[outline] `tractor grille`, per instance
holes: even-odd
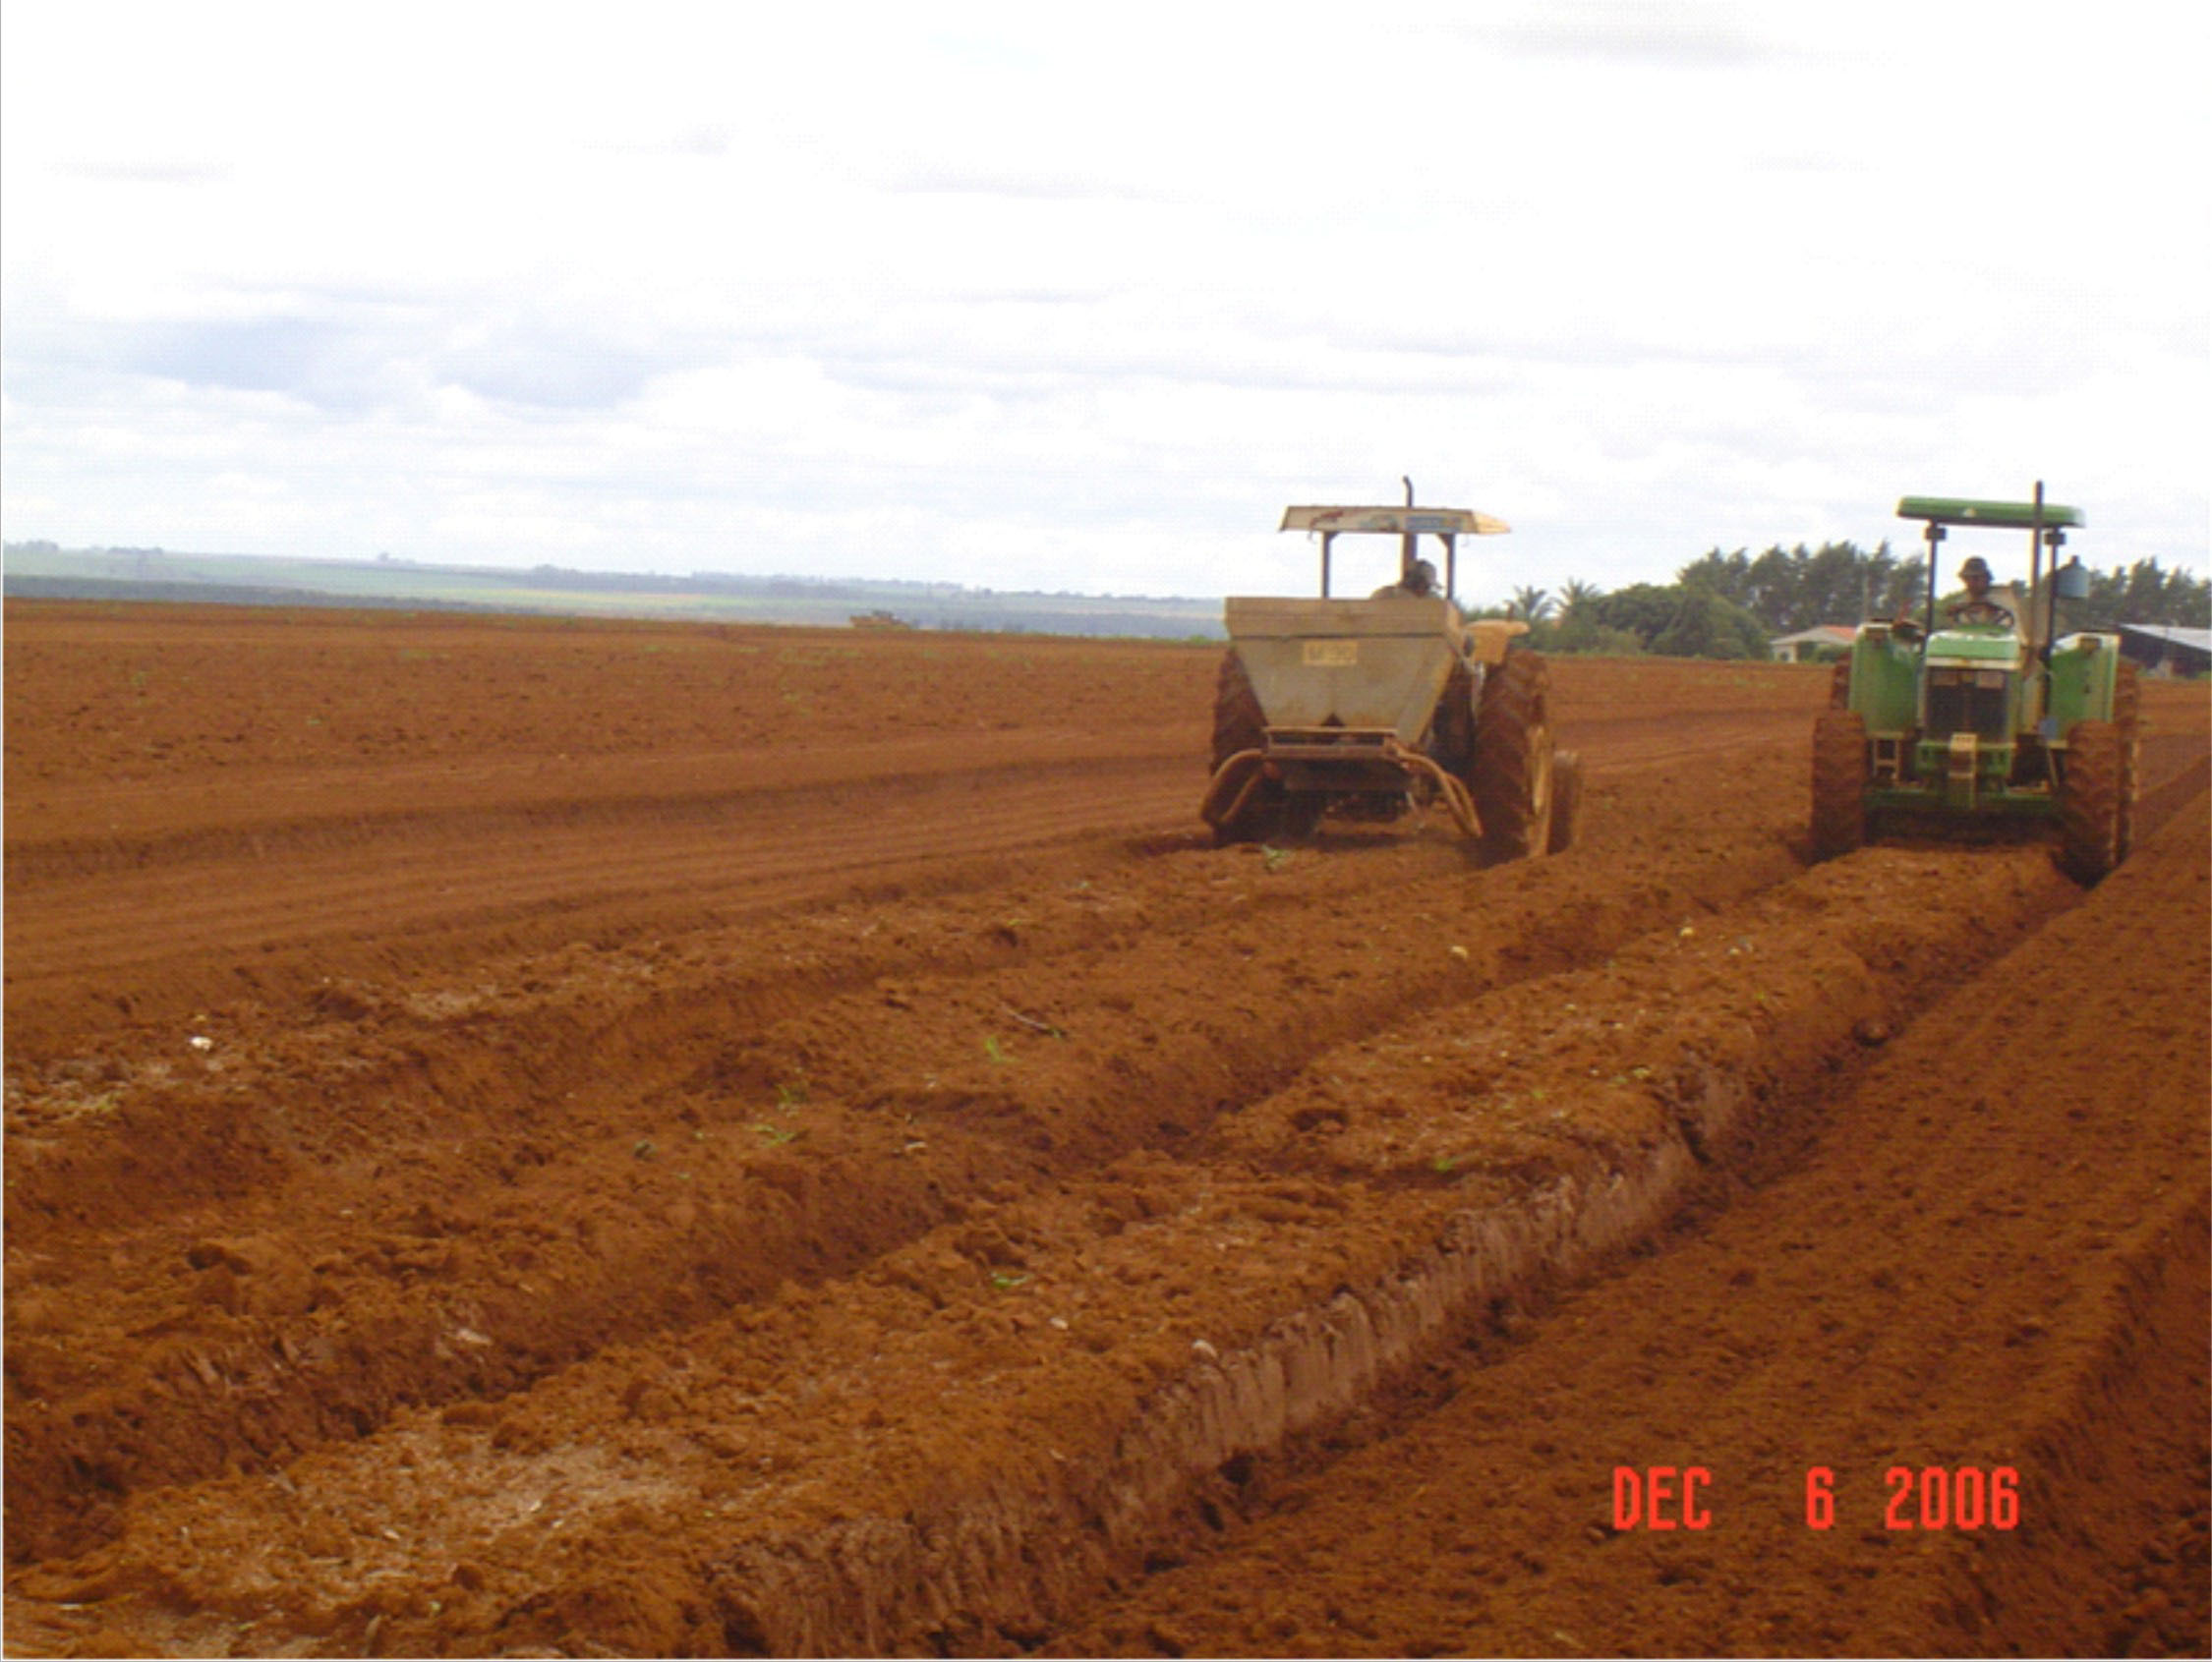
[[[2008,672],[2000,669],[1936,668],[1928,671],[1926,735],[1941,738],[1958,732],[1970,732],[1987,741],[2001,742],[2008,737]]]

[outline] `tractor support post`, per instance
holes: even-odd
[[[2060,598],[2059,562],[2058,555],[2066,541],[2064,529],[2054,526],[2040,532],[2041,539],[2049,545],[2049,592],[2046,599],[2046,615],[2040,659],[2048,666],[2056,634],[2057,604]],[[2042,485],[2038,481],[2037,501],[2040,511]]]
[[[1925,614],[1919,655],[1925,659],[1928,638],[1936,630],[1936,611],[1939,590],[1938,583],[1939,545],[1947,535],[1946,527],[1931,519],[1926,526],[1926,537],[1928,544],[1928,583]]]

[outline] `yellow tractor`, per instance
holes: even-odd
[[[1316,534],[1321,544],[1318,599],[1228,598],[1224,606],[1230,645],[1217,678],[1211,779],[1200,812],[1220,844],[1303,838],[1325,818],[1390,821],[1417,807],[1440,804],[1491,861],[1561,851],[1573,841],[1579,816],[1583,770],[1575,753],[1554,749],[1546,662],[1522,643],[1526,622],[1465,619],[1454,600],[1459,538],[1508,532],[1503,521],[1467,509],[1414,506],[1410,482],[1404,506],[1295,506],[1286,510],[1281,529]],[[1348,534],[1386,535],[1399,540],[1398,580],[1363,600],[1331,597],[1334,540]],[[1418,549],[1423,536],[1438,538],[1444,558],[1442,579]]]

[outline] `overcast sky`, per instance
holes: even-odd
[[[2099,566],[2145,556],[2205,571],[2212,427],[2206,8],[2161,4],[1213,6],[128,6],[11,0],[0,15],[0,460],[6,536],[80,544],[621,569],[908,577],[1091,593],[1302,592],[1311,579],[1305,540],[1274,531],[1285,503],[1391,501],[1410,473],[1424,501],[1480,508],[1513,523],[1463,565],[1462,594],[1490,600],[1518,583],[1660,581],[1707,548],[1895,536],[1898,494],[2051,495],[2089,514],[2073,549]]]

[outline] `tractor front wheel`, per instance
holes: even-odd
[[[1811,838],[1816,858],[1827,859],[1856,850],[1865,842],[1866,737],[1864,717],[1848,711],[1828,710],[1817,720],[1813,736]]]
[[[2126,769],[2120,727],[2110,721],[2082,720],[2069,728],[2060,816],[2063,864],[2077,881],[2091,885],[2113,870],[2123,857],[2123,791]]]
[[[1482,825],[1484,855],[1492,861],[1513,860],[1544,852],[1549,845],[1553,806],[1553,743],[1548,711],[1549,671],[1543,658],[1534,652],[1513,650],[1485,676],[1474,739],[1472,776],[1467,780]]]

